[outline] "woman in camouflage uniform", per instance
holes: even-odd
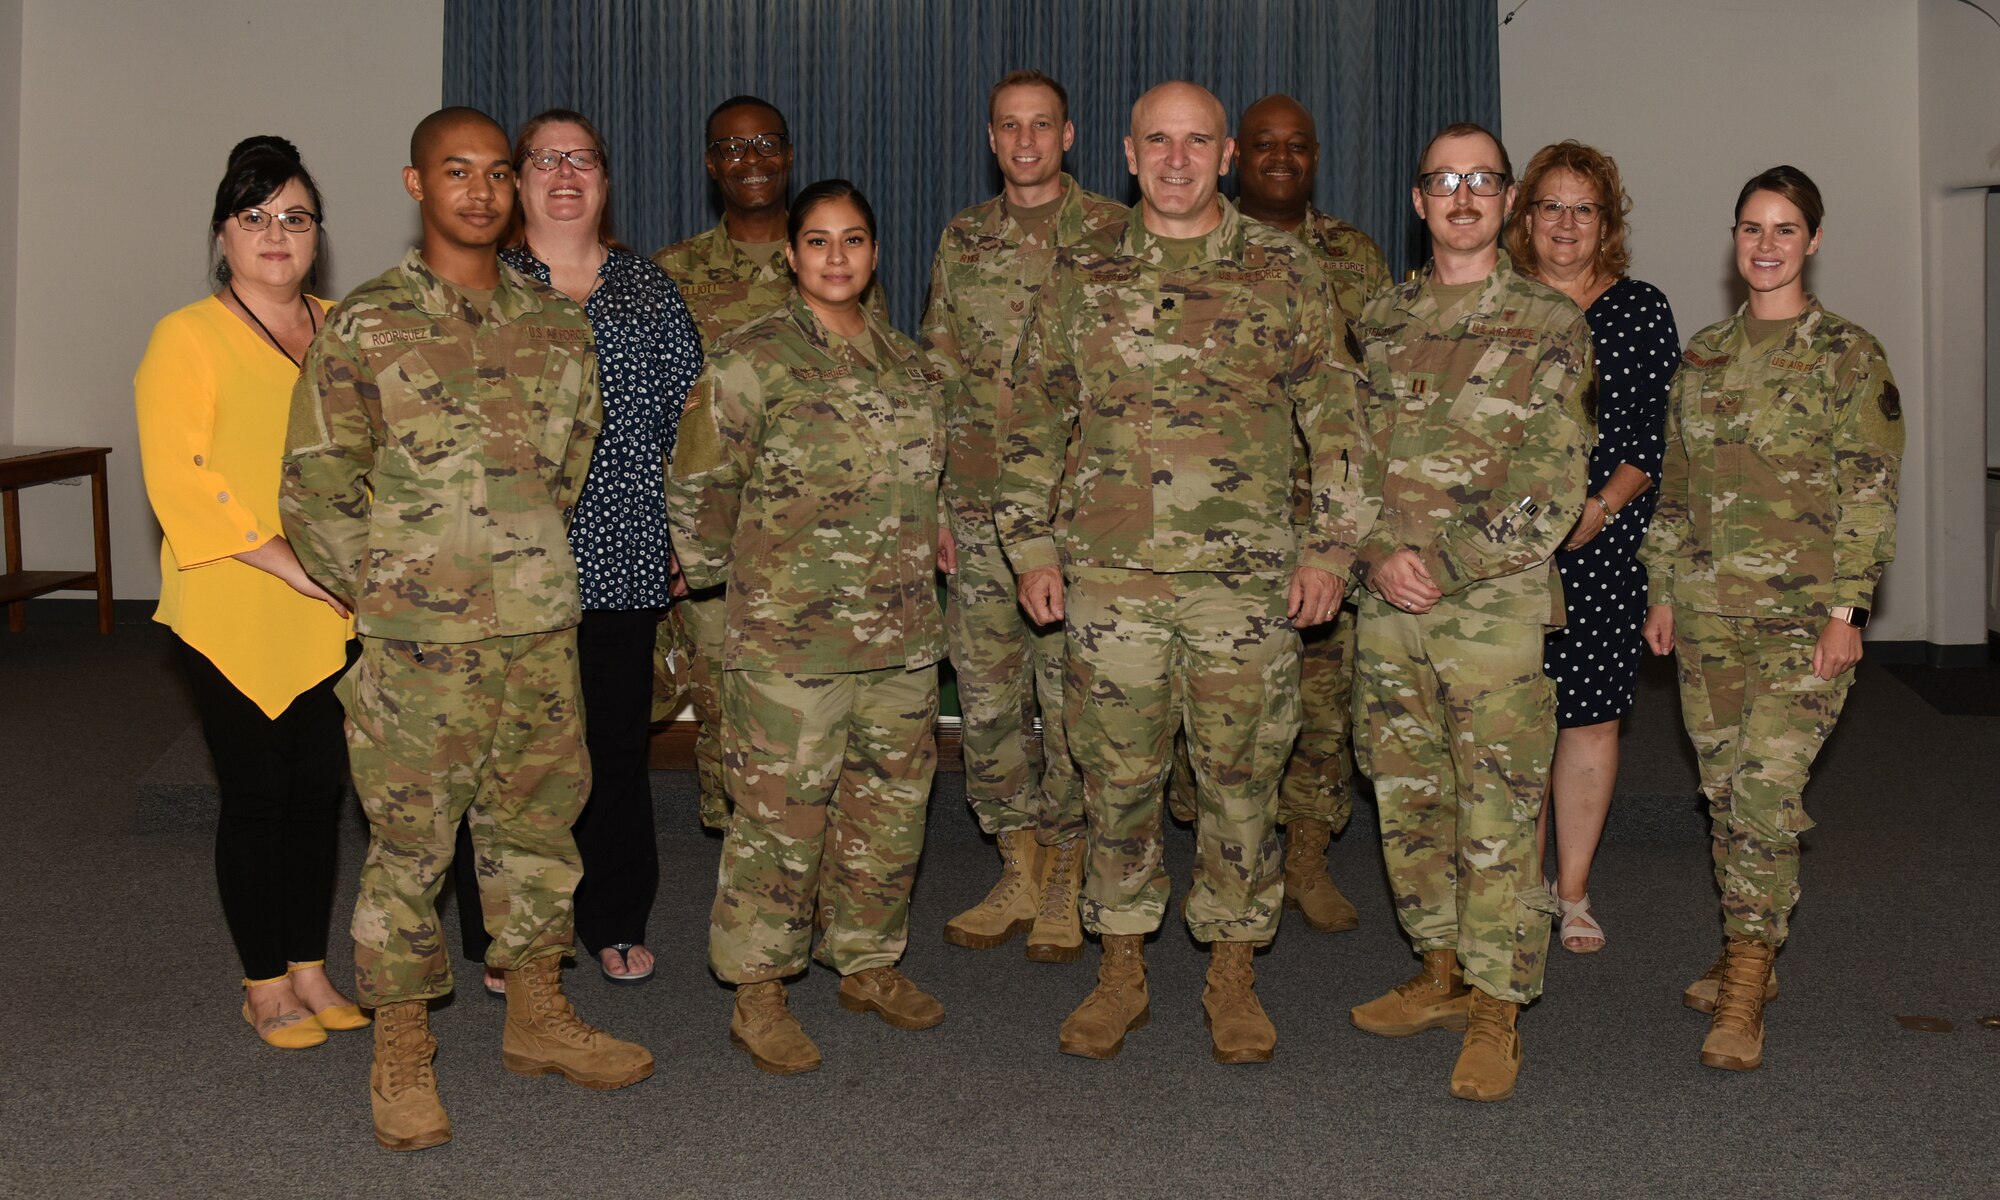
[[[1820,246],[1823,206],[1817,186],[1797,168],[1780,165],[1749,180],[1738,197],[1734,235],[1736,263],[1750,296],[1738,313],[1695,334],[1683,356],[1670,397],[1659,510],[1641,558],[1650,575],[1650,605],[1643,635],[1655,654],[1677,653],[1684,718],[1696,750],[1711,817],[1712,854],[1727,939],[1723,955],[1684,995],[1686,1004],[1713,1015],[1700,1059],[1708,1066],[1747,1071],[1761,1064],[1764,1004],[1778,994],[1773,962],[1798,897],[1798,836],[1813,825],[1800,803],[1809,768],[1837,720],[1862,652],[1861,635],[1883,570],[1893,556],[1897,476],[1903,441],[1898,393],[1880,344],[1863,329],[1823,308],[1804,288],[1803,267]]]
[[[861,305],[876,258],[874,217],[864,197],[846,181],[827,180],[802,190],[790,211],[787,256],[797,283],[788,303],[719,339],[686,405],[667,488],[678,556],[691,587],[728,586],[720,693],[724,773],[732,807],[710,932],[710,967],[738,989],[731,1037],[765,1071],[789,1075],[819,1066],[819,1052],[786,1008],[783,978],[806,970],[818,895],[828,915],[816,958],[841,973],[840,1003],[903,1028],[929,1028],[944,1019],[944,1008],[894,969],[907,943],[908,910],[935,763],[937,667],[946,643],[935,578],[941,438],[938,392],[942,378],[911,342]]]

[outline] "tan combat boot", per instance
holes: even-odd
[[[1202,998],[1214,1059],[1223,1064],[1265,1063],[1271,1060],[1276,1040],[1276,1030],[1254,992],[1254,944],[1218,941],[1211,943],[1211,961]]]
[[[1360,1029],[1384,1037],[1405,1037],[1433,1028],[1464,1030],[1471,998],[1460,974],[1455,950],[1442,949],[1424,952],[1422,971],[1381,997],[1351,1010],[1351,1022]]]
[[[1058,1034],[1061,1052],[1092,1059],[1109,1059],[1121,1052],[1126,1034],[1147,1026],[1150,1016],[1143,952],[1144,935],[1103,935],[1102,956],[1096,987],[1063,1023]]]
[[[1703,1065],[1734,1071],[1750,1071],[1761,1065],[1763,1034],[1763,1013],[1775,947],[1760,940],[1730,937],[1724,950],[1724,967],[1710,1025],[1700,1056]]]
[[[931,1028],[941,1023],[946,1015],[943,1005],[893,968],[885,966],[865,969],[843,978],[837,995],[841,1008],[855,1012],[875,1012],[885,1023],[898,1028],[917,1030]]]
[[[1327,850],[1332,831],[1329,823],[1300,819],[1287,823],[1283,862],[1284,907],[1300,911],[1309,928],[1323,932],[1352,930],[1358,926],[1358,912],[1328,876]]]
[[[749,1053],[758,1069],[777,1075],[789,1075],[813,1071],[821,1065],[821,1053],[786,1006],[786,992],[782,981],[771,980],[737,985],[730,1031],[731,1044]]]
[[[1711,1014],[1715,1011],[1717,996],[1727,961],[1726,948],[1706,973],[1688,986],[1683,995],[1683,1003],[1688,1007],[1706,1014]],[[1779,997],[1779,987],[1774,960],[1764,988],[1763,998],[1767,1004]]]
[[[1085,838],[1079,834],[1056,846],[1043,848],[1040,853],[1040,867],[1035,882],[1040,898],[1039,908],[1027,941],[1026,957],[1032,961],[1057,963],[1074,961],[1082,955],[1083,936],[1078,909],[1079,893],[1083,875]]]
[[[1042,853],[1030,829],[1002,833],[995,838],[1002,862],[1002,874],[987,896],[977,905],[953,918],[943,928],[946,942],[969,948],[986,949],[998,947],[1035,924],[1039,898],[1035,884]]]
[[[1478,1101],[1501,1101],[1513,1095],[1522,1057],[1522,1046],[1516,1025],[1520,1004],[1500,999],[1474,988],[1471,993],[1462,1048],[1451,1075],[1450,1092],[1454,1097]]]
[[[563,992],[560,975],[562,955],[550,953],[508,972],[507,1015],[503,1032],[502,1061],[507,1070],[524,1075],[560,1073],[574,1083],[597,1090],[613,1090],[639,1082],[653,1074],[654,1059],[643,1046],[616,1039],[578,1019]]]
[[[373,1060],[370,1071],[370,1096],[376,1140],[391,1151],[415,1151],[439,1145],[451,1140],[450,1122],[439,1099],[433,1061],[437,1045],[428,1028],[428,1002],[418,1000],[382,1005],[375,1012]]]

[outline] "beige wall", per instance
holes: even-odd
[[[441,99],[443,0],[182,0],[162,5],[97,0],[15,0],[22,17],[18,123],[19,149],[0,161],[19,162],[18,271],[0,287],[16,349],[12,441],[28,444],[97,444],[113,446],[111,492],[117,592],[127,598],[157,596],[157,532],[142,490],[132,411],[131,379],[155,320],[206,291],[206,221],[229,148],[244,135],[275,132],[296,142],[321,185],[327,208],[333,271],[321,287],[335,296],[388,266],[416,236],[413,208],[399,185],[409,129]],[[88,561],[88,500],[78,489],[43,487],[23,492],[24,540],[36,565],[60,566]]]
[[[1880,595],[1872,637],[1956,644],[1984,642],[1980,476],[1961,462],[1983,447],[1983,406],[1959,384],[1960,363],[1938,352],[1946,331],[1936,315],[1944,290],[1939,263],[1982,257],[1983,237],[1936,221],[1942,179],[1976,172],[1991,146],[2000,33],[1975,12],[1945,0],[1538,0],[1501,31],[1503,132],[1518,166],[1545,143],[1575,136],[1616,156],[1634,200],[1634,274],[1663,288],[1673,305],[1683,338],[1730,313],[1739,302],[1727,232],[1736,191],[1755,171],[1786,161],[1812,174],[1827,199],[1826,235],[1807,282],[1830,308],[1862,324],[1884,343],[1906,399],[1906,455],[1898,555]]]
[[[20,122],[22,0],[0,0],[0,162],[17,163]],[[0,186],[0,301],[13,299],[17,277],[17,223],[19,184],[18,176],[11,186]],[[0,314],[0,444],[13,443],[15,346],[10,304],[9,313]]]

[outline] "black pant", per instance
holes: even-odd
[[[298,696],[280,716],[272,720],[201,653],[182,641],[178,644],[205,739],[211,753],[222,799],[215,843],[216,873],[222,908],[246,978],[263,980],[285,974],[288,964],[325,958],[333,892],[339,812],[347,775],[342,709],[333,691],[339,670]],[[348,643],[348,664],[352,664],[359,645]]]
[[[575,898],[577,938],[591,954],[613,944],[645,942],[647,920],[656,897],[659,867],[648,763],[657,609],[585,611],[578,632],[578,660],[585,719],[585,742],[592,770],[591,794],[573,829],[584,871]],[[484,928],[469,833],[461,823],[454,858],[454,890],[465,954],[470,960],[483,961],[491,939]]]

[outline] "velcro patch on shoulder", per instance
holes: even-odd
[[[844,364],[827,368],[791,368],[790,373],[794,378],[804,381],[830,380],[848,377],[854,373],[850,365]]]
[[[432,342],[442,340],[444,335],[434,325],[401,329],[370,330],[363,334],[362,342],[363,348],[374,349],[396,345]]]
[[[1536,339],[1542,332],[1534,327],[1505,325],[1476,319],[1467,323],[1467,332],[1477,336],[1487,336],[1512,340]]]
[[[1683,358],[1686,363],[1700,369],[1708,369],[1723,365],[1731,361],[1732,355],[1726,354],[1720,354],[1712,356],[1703,356],[1690,348],[1684,352]]]
[[[1782,354],[1775,354],[1768,360],[1773,366],[1783,370],[1799,373],[1809,373],[1815,371],[1825,359],[1823,355],[1809,361]]]

